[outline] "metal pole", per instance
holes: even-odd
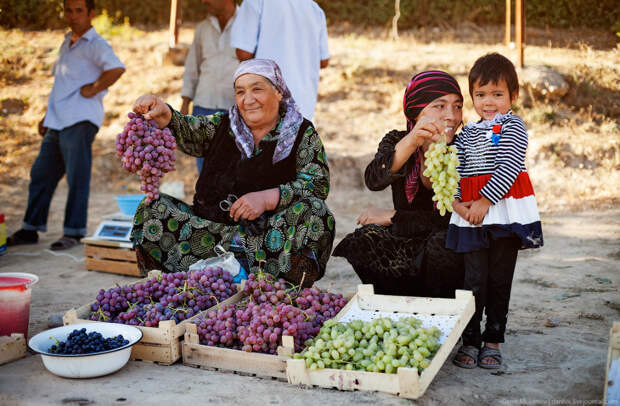
[[[505,29],[505,45],[508,46],[510,45],[511,35],[511,0],[506,0],[506,8]]]

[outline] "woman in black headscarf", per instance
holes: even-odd
[[[450,143],[462,120],[462,95],[456,80],[447,73],[439,71],[428,71],[414,75],[405,92],[403,106],[407,122],[407,131],[392,130],[385,135],[372,162],[367,167],[365,173],[365,184],[371,190],[376,191],[391,187],[394,209],[369,208],[358,217],[357,223],[362,226],[344,238],[335,249],[332,255],[346,258],[351,264],[363,283],[374,284],[375,293],[412,296],[454,297],[454,290],[460,288],[463,282],[463,269],[461,256],[445,248],[445,239],[450,217],[440,215],[432,199],[433,194],[430,180],[422,174],[425,168],[423,155],[431,143],[445,136]]]

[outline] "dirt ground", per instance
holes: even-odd
[[[514,281],[506,342],[502,348],[507,364],[498,372],[459,369],[447,360],[423,397],[414,403],[422,405],[534,404],[538,401],[564,400],[569,401],[602,399],[609,328],[614,320],[620,320],[619,274],[620,256],[620,210],[606,210],[564,215],[542,214],[546,245],[541,250],[520,253]],[[56,377],[45,370],[38,355],[29,355],[23,359],[0,366],[0,405],[49,405],[70,404],[133,405],[196,401],[226,405],[243,403],[250,392],[256,404],[373,404],[396,405],[410,402],[387,394],[299,388],[278,381],[196,369],[177,364],[169,367],[143,362],[132,361],[119,372],[109,376],[78,381]],[[83,264],[83,247],[76,247],[58,256],[46,249],[58,234],[65,201],[62,188],[53,200],[50,228],[36,247],[13,249],[0,260],[0,271],[32,272],[40,276],[40,283],[34,287],[31,310],[30,335],[45,330],[50,313],[62,312],[93,300],[99,288],[129,281],[133,278],[85,271]],[[388,194],[349,189],[333,192],[327,201],[337,217],[338,239],[354,228],[356,213],[370,201],[378,205],[390,203]],[[359,280],[347,262],[340,258],[331,258],[326,275],[317,285],[336,291],[353,291]],[[91,213],[110,214],[113,194],[94,193],[90,205]],[[557,327],[546,327],[548,318],[557,323]],[[93,217],[89,225],[91,229],[97,224]]]
[[[527,165],[533,179],[543,223],[545,245],[542,249],[520,253],[515,275],[506,341],[502,349],[507,364],[499,371],[464,370],[446,362],[423,397],[414,403],[422,405],[464,405],[577,404],[602,400],[609,329],[613,321],[620,320],[620,212],[618,188],[620,181],[620,48],[615,37],[599,32],[574,36],[561,31],[528,29],[527,64],[550,66],[564,75],[572,89],[562,101],[531,100],[517,107],[528,126],[530,140]],[[517,52],[500,44],[503,33],[500,27],[465,27],[404,31],[399,42],[388,41],[385,31],[362,31],[349,27],[330,27],[330,67],[322,71],[315,123],[325,144],[332,174],[332,191],[327,202],[337,219],[337,241],[354,229],[356,216],[369,205],[390,207],[389,192],[368,192],[363,189],[362,173],[383,134],[393,128],[404,128],[401,103],[403,89],[414,72],[437,67],[456,75],[465,95],[465,120],[476,119],[467,92],[467,72],[477,57],[495,50],[514,58]],[[45,371],[39,356],[32,355],[0,367],[0,405],[136,405],[196,401],[212,404],[240,404],[250,400],[258,404],[408,404],[412,402],[385,394],[297,388],[282,382],[195,369],[178,364],[168,367],[132,361],[118,373],[100,378],[75,381],[57,377]],[[42,117],[53,78],[48,73],[63,35],[61,31],[24,32],[0,30],[0,196],[0,211],[5,213],[8,233],[18,229],[25,207],[30,167],[39,150],[40,138],[35,133],[36,123]],[[178,108],[183,67],[163,64],[161,56],[167,45],[166,29],[143,31],[139,41],[109,40],[129,70],[105,98],[106,118],[93,147],[93,174],[88,227],[92,233],[103,215],[116,212],[115,195],[137,192],[137,177],[123,173],[114,152],[114,137],[125,123],[125,116],[136,97],[146,92],[158,94]],[[30,331],[32,335],[47,328],[48,317],[93,300],[98,289],[133,280],[127,277],[84,271],[82,246],[58,254],[46,249],[60,234],[67,188],[63,179],[53,200],[48,229],[37,246],[13,249],[0,258],[0,272],[28,272],[38,274],[41,282],[33,290]],[[333,257],[319,286],[340,292],[353,290],[360,281],[345,260]],[[183,180],[189,201],[196,177],[193,158],[180,156],[177,171],[167,175],[166,180]],[[193,27],[182,27],[181,42],[190,42]]]

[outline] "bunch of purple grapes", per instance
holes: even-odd
[[[202,311],[212,307],[236,293],[237,288],[230,273],[219,268],[208,267],[202,270],[166,274],[148,279],[144,282],[126,286],[117,286],[108,290],[100,290],[95,302],[91,307],[91,320],[95,320],[150,327],[157,327],[160,321],[171,320],[179,322],[192,317]]]
[[[160,130],[154,120],[145,120],[142,115],[131,112],[127,115],[130,120],[126,125],[121,133],[117,135],[116,144],[117,156],[121,158],[123,168],[132,173],[138,173],[141,179],[141,190],[146,193],[146,202],[148,203],[159,198],[159,182],[165,173],[175,170],[175,158],[176,141],[167,127]]]
[[[245,298],[236,305],[223,306],[216,311],[211,311],[193,321],[196,325],[201,344],[238,349],[249,352],[257,352],[275,354],[283,335],[293,336],[296,350],[302,349],[306,340],[316,336],[325,320],[332,318],[346,305],[346,300],[339,294],[332,294],[313,287],[301,290],[282,279],[276,280],[269,274],[260,272],[250,274],[243,291]]]

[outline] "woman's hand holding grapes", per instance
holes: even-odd
[[[146,120],[154,120],[160,129],[165,128],[169,123],[172,117],[172,111],[162,100],[153,95],[148,94],[139,97],[134,104],[133,108],[133,112],[143,115]]]

